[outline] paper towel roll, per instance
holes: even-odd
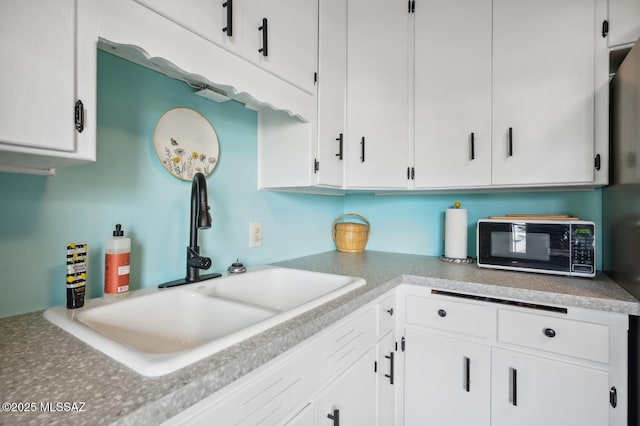
[[[445,216],[445,257],[460,259],[467,259],[467,209],[447,209]]]

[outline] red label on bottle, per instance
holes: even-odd
[[[130,254],[128,253],[123,253],[119,254],[105,254],[105,294],[114,294],[123,293],[129,290]]]

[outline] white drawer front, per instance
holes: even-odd
[[[377,336],[380,337],[384,336],[387,332],[393,329],[395,325],[395,320],[397,312],[395,301],[395,293],[380,302],[378,305],[378,327]]]
[[[430,327],[438,329],[460,333],[473,336],[486,338],[492,336],[492,329],[495,322],[492,313],[495,311],[486,305],[474,303],[470,303],[408,295],[406,299],[406,323]]]
[[[584,359],[604,363],[609,363],[609,327],[605,325],[590,323],[555,317],[514,311],[503,309],[498,309],[498,341],[502,342]]]
[[[376,337],[376,311],[373,306],[361,314],[355,317],[346,319],[346,324],[342,324],[338,327],[330,331],[319,343],[315,345],[318,357],[320,361],[316,371],[320,372],[326,378],[338,373],[351,364],[365,352],[369,348],[375,345]]]

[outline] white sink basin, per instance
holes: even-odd
[[[83,311],[78,314],[77,320],[91,328],[121,343],[148,353],[171,353],[194,347],[225,336],[233,332],[273,316],[273,311],[217,298],[212,298],[189,291],[176,291],[174,292],[161,292]]]
[[[243,274],[227,276],[171,289],[137,291],[122,300],[93,299],[86,301],[85,307],[75,310],[68,310],[63,306],[48,309],[44,314],[45,318],[109,356],[145,376],[157,376],[169,373],[208,356],[348,292],[365,284],[364,280],[360,278],[273,267],[260,267]]]
[[[252,304],[281,312],[287,311],[301,306],[309,302],[322,303],[350,290],[349,285],[355,281],[353,277],[282,268],[269,268],[249,274],[241,274],[216,282],[211,295]],[[335,293],[342,288],[343,291]]]

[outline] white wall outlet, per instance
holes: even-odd
[[[262,247],[262,222],[250,222],[249,241],[249,248]]]

